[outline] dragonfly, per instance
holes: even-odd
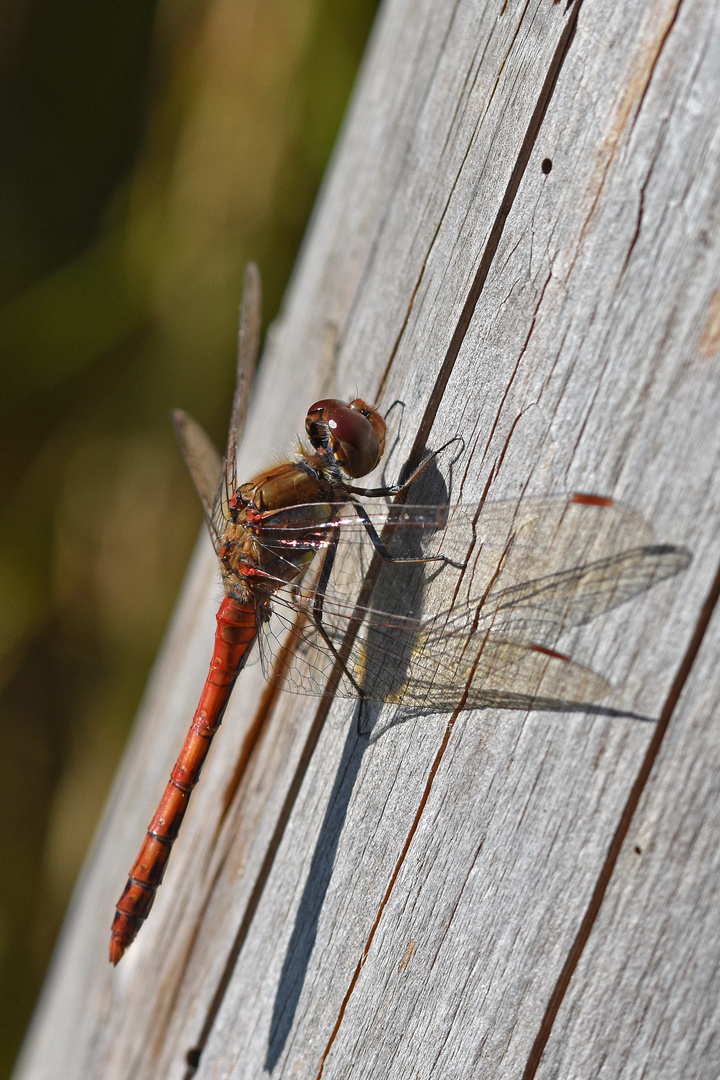
[[[224,587],[210,668],[191,726],[116,908],[110,943],[110,962],[117,964],[149,914],[192,793],[235,682],[257,640],[265,675],[289,691],[395,704],[417,712],[487,708],[564,709],[596,703],[611,689],[604,677],[556,649],[560,636],[570,628],[580,626],[685,569],[692,557],[687,548],[658,543],[643,516],[611,498],[581,494],[483,502],[476,505],[412,505],[403,500],[412,484],[430,473],[442,449],[428,455],[404,483],[365,489],[354,482],[374,472],[383,456],[387,426],[378,409],[363,400],[321,399],[307,410],[306,431],[311,448],[239,484],[236,458],[261,336],[261,285],[257,266],[247,267],[239,339],[237,380],[224,462],[200,425],[180,409],[172,417],[188,467],[203,504]]]

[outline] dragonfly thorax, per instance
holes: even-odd
[[[222,535],[218,551],[225,590],[230,596],[243,602],[266,602],[266,598],[301,576],[313,560],[322,542],[318,540],[317,529],[327,523],[332,509],[346,495],[343,486],[328,480],[315,456],[309,456],[300,462],[285,462],[239,487],[229,501],[231,516]]]
[[[284,462],[258,475],[250,481],[239,486],[230,500],[230,509],[233,521],[240,524],[251,523],[258,514],[264,514],[300,504],[331,500],[333,496],[333,485],[325,477],[320,463],[308,454],[305,459],[297,462]]]

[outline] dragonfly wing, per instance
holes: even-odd
[[[227,448],[223,468],[223,485],[218,494],[214,517],[217,523],[228,518],[227,504],[237,487],[236,459],[238,446],[246,420],[251,384],[257,363],[261,326],[261,281],[259,269],[255,263],[249,263],[246,268],[238,344],[238,360],[236,384],[230,421]]]
[[[299,583],[291,585],[277,579],[266,579],[273,600],[270,617],[263,625],[260,637],[260,653],[265,677],[272,683],[292,692],[317,696],[358,696],[358,687],[342,674],[343,666],[337,659],[342,656],[348,657],[347,670],[352,668],[352,637],[360,628],[365,616],[365,610],[356,611],[354,602],[328,601],[319,625],[314,616],[314,605],[323,563],[321,555]],[[339,666],[341,686],[336,688],[331,680],[335,667]]]
[[[564,629],[585,623],[687,567],[690,555],[684,548],[631,542],[652,540],[652,531],[638,514],[608,500],[587,503],[555,498],[528,500],[525,507],[513,502],[455,507],[389,506],[371,515],[371,523],[391,553],[418,561],[398,564],[379,557],[366,528],[351,506],[297,507],[264,521],[257,540],[280,558],[286,544],[289,565],[300,549],[318,553],[312,570],[289,588],[286,581],[269,582],[277,624],[273,677],[295,692],[324,694],[333,668],[342,672],[335,695],[357,695],[419,707],[526,707],[543,702],[554,707],[595,702],[608,691],[606,680],[554,650]],[[337,556],[322,599],[320,628],[313,618],[322,562],[338,533]],[[442,553],[446,561],[422,561]]]
[[[589,704],[602,698],[611,689],[604,677],[553,650],[520,642],[498,638],[488,631],[471,633],[443,629],[436,618],[424,625],[414,620],[372,611],[364,622],[362,611],[340,623],[328,618],[321,635],[309,609],[299,612],[281,604],[276,607],[263,644],[265,675],[282,688],[296,693],[338,697],[359,697],[422,709],[567,707]],[[331,638],[336,654],[328,650],[326,638]]]
[[[630,549],[653,545],[654,532],[641,515],[616,501],[588,496],[574,495],[567,497],[533,498],[484,503],[476,508],[459,506],[449,509],[445,543],[443,531],[438,534],[442,552],[462,563],[465,568],[456,601],[489,596],[521,584],[617,555]],[[454,554],[456,534],[460,537],[459,554]],[[470,544],[466,540],[469,526],[472,532]]]
[[[504,708],[563,708],[592,704],[609,693],[610,685],[601,675],[556,651],[487,635],[467,641],[459,655],[453,656],[446,646],[441,654],[422,649],[409,665],[407,685],[397,699],[407,705],[471,709],[491,707]],[[432,656],[437,656],[437,664],[432,663]]]
[[[428,612],[452,612],[454,623],[481,623],[508,637],[552,646],[564,629],[587,622],[685,569],[691,557],[686,548],[654,544],[652,530],[641,516],[621,505],[604,500],[597,505],[556,498],[527,500],[527,507],[514,502],[454,507],[390,506],[370,515],[370,523],[392,555],[411,562],[389,562],[377,557],[366,526],[351,506],[326,504],[321,513],[328,520],[317,523],[318,507],[296,507],[281,516],[282,526],[273,527],[271,515],[263,528],[261,541],[278,554],[287,545],[289,559],[296,557],[298,546],[319,552],[329,545],[332,532],[339,533],[334,571],[327,588],[327,604],[352,605],[358,598],[365,607],[422,620]],[[375,558],[375,574],[371,583],[367,576]]]
[[[636,548],[653,546],[654,536],[649,524],[637,513],[611,500],[580,496],[495,501],[476,505],[440,506],[386,505],[367,514],[367,520],[394,559],[427,561],[424,582],[426,609],[435,611],[482,602],[509,589],[560,571],[570,570]],[[343,596],[357,595],[358,551],[364,550],[364,566],[369,567],[373,551],[366,525],[351,504],[325,504],[320,514],[317,506],[299,506],[279,516],[276,528],[271,514],[263,524],[261,541],[277,550],[286,544],[292,553],[301,537],[304,543],[311,527],[317,550],[324,546],[331,532],[339,531],[337,568],[349,566],[344,576],[336,569],[333,586]]]
[[[317,697],[358,697],[357,691],[339,670],[341,686],[335,686],[335,659],[318,633],[316,625],[309,615],[296,612],[291,616],[286,608],[276,608],[269,623],[263,629],[260,653],[266,679],[279,688],[293,693]]]
[[[521,640],[553,647],[563,631],[570,627],[583,625],[648,590],[656,584],[685,570],[692,556],[687,549],[668,545],[653,545],[634,549],[582,566],[575,567],[503,589],[492,589],[482,605],[482,622],[493,627],[495,632]],[[480,618],[480,606],[469,604],[465,618]]]
[[[218,530],[214,521],[214,506],[222,475],[222,463],[218,453],[210,438],[198,422],[182,410],[177,409],[172,412],[173,425],[195,486],[200,496],[208,525],[216,550],[219,544]]]

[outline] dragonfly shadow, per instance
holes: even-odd
[[[483,707],[507,710],[542,712],[551,712],[555,714],[569,713],[575,717],[582,713],[589,718],[626,719],[648,724],[657,724],[660,718],[620,709],[593,704],[580,705],[576,704],[539,704],[518,710],[517,706],[496,704]],[[437,707],[408,707],[398,706],[390,720],[378,728],[372,723],[366,723],[364,719],[365,713],[361,711],[359,722],[359,732],[371,744],[376,742],[395,728],[423,717],[437,715]],[[482,711],[475,707],[474,712]]]
[[[265,1068],[271,1073],[280,1059],[292,1027],[316,938],[319,918],[330,881],[340,836],[343,829],[350,799],[369,741],[361,733],[374,727],[382,706],[381,701],[359,701],[348,731],[336,777],[316,844],[309,872],[297,912],[279,981],[274,1004]],[[396,613],[404,617],[420,614],[425,578],[434,573],[434,564],[419,563],[390,564],[391,574],[382,567],[373,594],[373,603],[380,597],[385,616]],[[412,488],[412,497],[420,502],[444,504],[448,501],[448,488],[433,459]],[[398,649],[399,631],[397,625],[393,630],[397,660],[391,681],[400,686],[405,680],[402,657],[411,653],[416,643],[416,633],[408,633],[402,648]],[[382,633],[387,634],[387,628],[374,628],[371,621],[365,647],[369,656],[383,647]],[[419,544],[416,552],[404,548],[405,558],[422,558]]]
[[[296,916],[279,981],[274,1004],[265,1068],[271,1073],[280,1058],[293,1025],[298,1003],[315,943],[320,914],[331,877],[340,836],[342,832],[350,800],[368,742],[357,735],[357,722],[353,721],[349,728],[333,787],[317,840],[310,868]]]
[[[431,542],[433,534],[441,534],[445,520],[441,517],[434,523],[425,521],[423,530],[401,529],[401,547],[396,548],[392,521],[384,530],[382,538],[389,551],[404,561],[384,561],[379,565],[370,600],[370,610],[362,630],[360,651],[355,655],[355,673],[357,681],[367,700],[358,715],[358,732],[367,735],[368,728],[366,717],[369,702],[400,701],[406,692],[411,659],[416,651],[428,586],[446,574],[447,564],[441,561],[426,561],[427,551],[423,546]],[[418,505],[445,506],[449,500],[449,490],[433,458],[412,488],[412,497]]]
[[[332,874],[340,837],[344,826],[349,804],[365,751],[393,728],[426,715],[436,714],[438,710],[399,707],[390,721],[380,727],[376,727],[383,705],[379,703],[366,701],[357,703],[354,719],[350,724],[335,780],[317,840],[309,872],[297,911],[291,937],[288,944],[275,998],[265,1068],[270,1074],[280,1059],[293,1026],[297,1008],[316,940],[319,920]],[[589,717],[624,718],[646,723],[657,723],[657,718],[602,706],[588,705],[583,707],[571,706],[532,711],[584,713]]]

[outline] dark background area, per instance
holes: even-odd
[[[232,395],[238,307],[244,263],[255,258],[263,270],[266,322],[277,310],[343,115],[377,5],[376,0],[127,0],[123,5],[99,5],[89,0],[7,0],[0,11],[0,808],[0,1076],[8,1075],[43,978],[65,907],[100,812],[201,523],[201,511],[169,427],[170,407],[186,407],[222,445]]]

